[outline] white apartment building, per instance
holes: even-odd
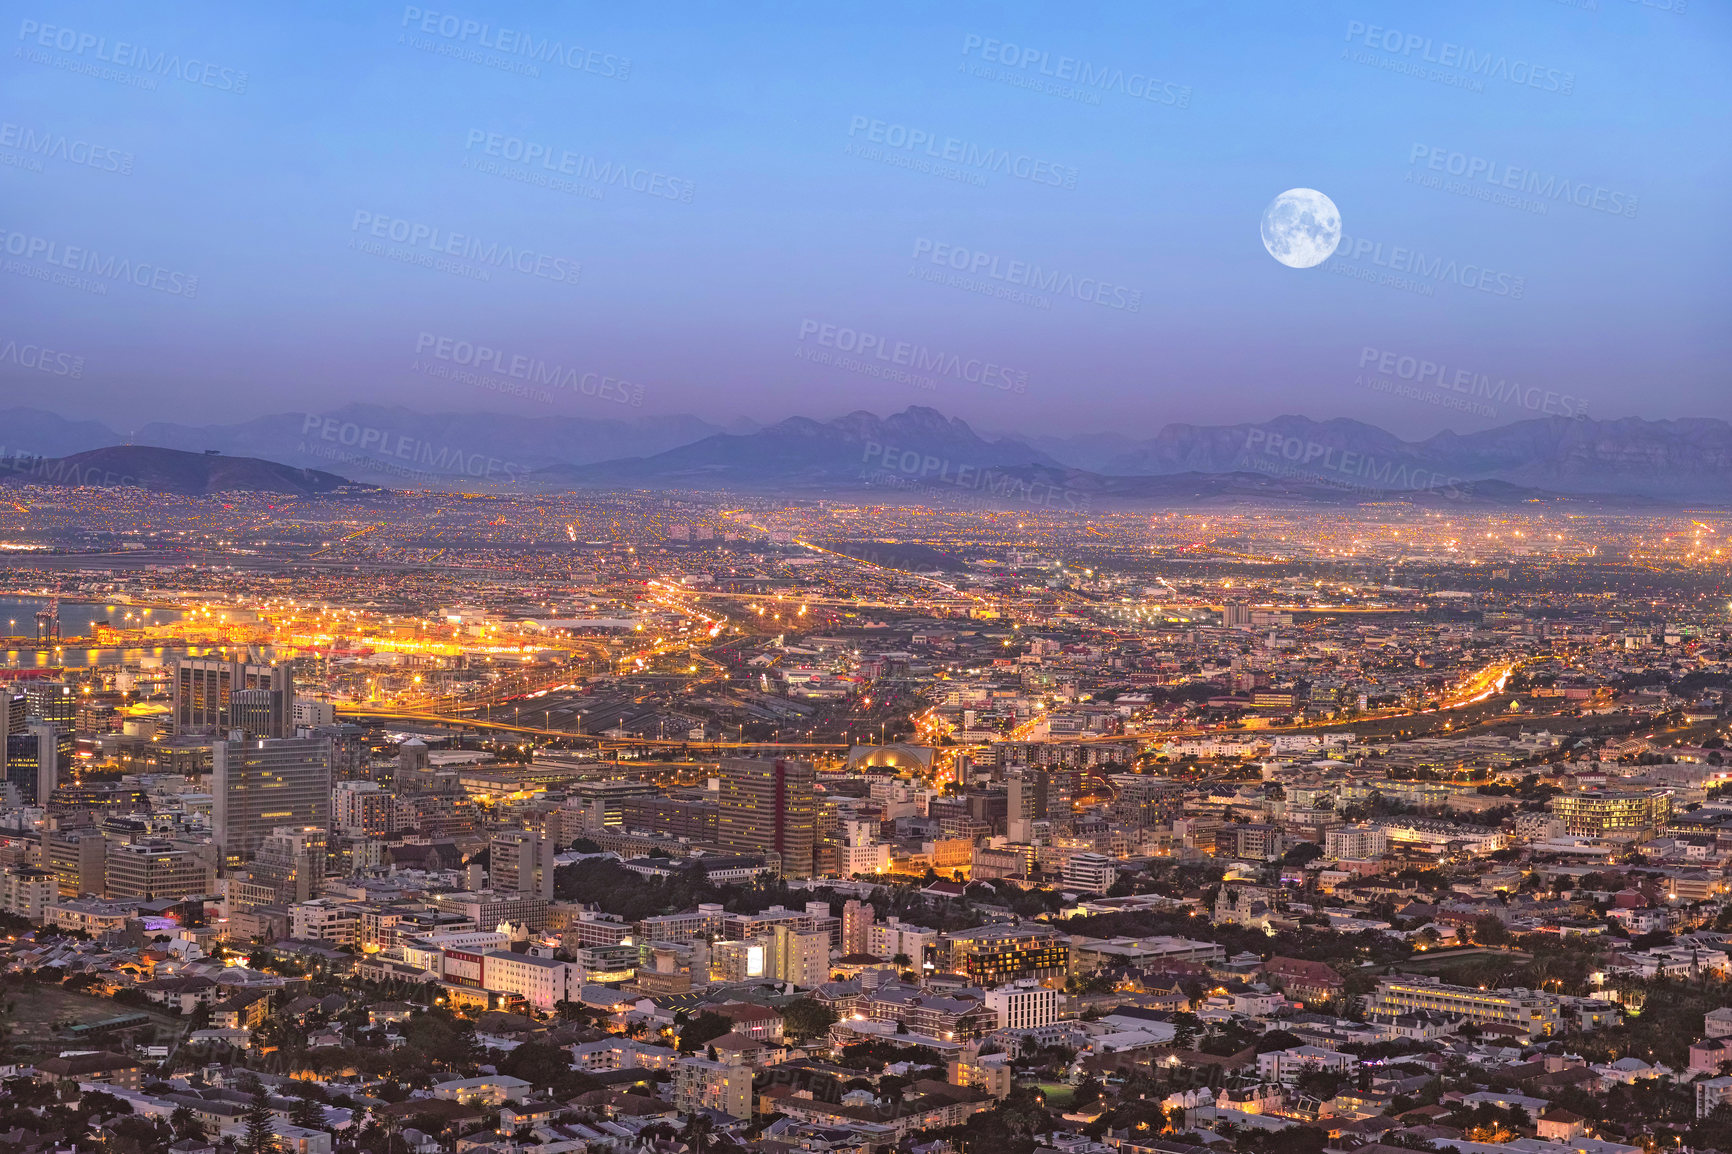
[[[915,968],[920,966],[927,948],[935,944],[937,937],[935,930],[901,922],[898,917],[888,917],[886,921],[866,927],[867,946],[866,952],[881,959],[891,959],[900,954],[908,956]]]
[[[881,873],[889,868],[891,857],[889,843],[859,845],[851,844],[838,847],[840,858],[840,873],[845,877],[863,873]]]
[[[1347,826],[1327,830],[1324,847],[1327,857],[1339,860],[1363,861],[1382,857],[1387,851],[1388,840],[1386,832],[1382,828],[1370,826]]]
[[[554,958],[500,951],[484,954],[481,970],[482,989],[518,995],[536,1009],[549,1013],[562,1000],[577,1001],[583,984],[583,968],[579,964],[560,961]]]
[[[1350,1073],[1358,1068],[1358,1058],[1354,1055],[1327,1050],[1321,1047],[1306,1045],[1285,1050],[1268,1052],[1257,1057],[1259,1079],[1266,1083],[1294,1084],[1301,1074],[1311,1071],[1324,1071],[1338,1073]]]
[[[1071,855],[1064,863],[1062,871],[1063,884],[1065,888],[1087,893],[1104,894],[1112,887],[1117,877],[1117,868],[1113,859],[1097,853],[1084,852]]]
[[[772,937],[774,958],[773,970],[777,979],[804,988],[813,988],[830,980],[830,935],[823,931],[804,932],[785,926],[775,926]]]
[[[1059,1005],[1059,991],[1043,986],[1033,979],[1024,979],[987,991],[984,1003],[998,1015],[997,1029],[1014,1029],[1035,1028],[1052,1024],[1058,1019]]]
[[[356,945],[360,930],[361,912],[356,904],[326,899],[315,899],[290,906],[290,936],[295,939],[324,941],[339,945]]]

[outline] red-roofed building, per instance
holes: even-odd
[[[1344,980],[1333,968],[1324,963],[1280,956],[1270,958],[1263,970],[1263,975],[1289,998],[1306,1003],[1322,1002],[1338,997],[1344,990]]]

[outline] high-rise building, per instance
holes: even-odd
[[[293,679],[287,666],[187,657],[175,661],[171,689],[173,730],[177,735],[202,734],[226,735],[238,727],[254,738],[286,738],[293,734]],[[267,696],[261,701],[249,697],[237,702],[236,695],[262,690]]]
[[[843,923],[841,953],[846,955],[867,954],[868,931],[875,920],[875,909],[871,904],[849,899],[844,903],[842,918]]]
[[[75,730],[77,710],[77,694],[72,686],[62,682],[38,681],[26,684],[24,692],[26,715],[31,719],[38,720],[61,726],[70,731]]]
[[[532,894],[551,901],[554,895],[554,842],[536,833],[525,831],[506,831],[494,835],[489,846],[490,888],[498,893]]]
[[[214,870],[210,861],[198,852],[199,846],[155,839],[135,841],[129,844],[112,844],[107,847],[104,895],[111,900],[126,899],[148,900],[202,896],[214,890]]]
[[[389,834],[396,829],[394,795],[373,781],[337,781],[333,796],[333,828],[355,837]]]
[[[998,1029],[1023,1029],[1047,1026],[1058,1020],[1058,991],[1048,987],[1033,979],[1022,979],[988,990],[984,1002],[998,1014]]]
[[[796,761],[728,759],[721,762],[720,807],[717,842],[725,849],[738,853],[779,854],[784,878],[812,877],[815,836],[815,772],[810,765]]]
[[[75,739],[70,727],[33,719],[27,721],[24,732],[7,735],[4,739],[4,780],[16,790],[22,804],[29,806],[45,805],[64,772],[70,768],[75,749]]]
[[[777,925],[770,928],[774,959],[773,975],[776,980],[790,983],[801,988],[811,988],[829,981],[830,939],[828,933],[820,931],[802,931],[790,925]]]
[[[27,700],[23,694],[12,694],[9,690],[0,690],[0,734],[11,735],[24,732],[27,716]]]
[[[103,834],[93,829],[69,830],[50,829],[43,832],[41,846],[41,865],[55,876],[59,898],[102,895],[106,890],[105,871],[107,840]]]
[[[223,854],[226,867],[232,868],[250,859],[264,840],[280,827],[330,828],[332,781],[330,744],[324,737],[216,741],[213,750],[213,821],[215,840]]]
[[[274,829],[257,848],[251,861],[230,880],[229,894],[231,909],[251,909],[266,905],[288,906],[314,898],[322,891],[327,853],[326,830],[319,826],[294,827],[286,826]]]

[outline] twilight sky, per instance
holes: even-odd
[[[993,431],[1153,433],[1167,421],[1228,422],[1291,413],[1362,418],[1406,435],[1481,428],[1580,404],[1594,417],[1730,417],[1732,20],[1719,0],[1354,0],[1040,4],[767,3],[628,5],[530,3],[125,5],[60,1],[12,7],[0,84],[0,407],[31,404],[128,428],[152,419],[205,424],[364,402],[600,417],[687,412],[718,420],[933,406]],[[1319,189],[1338,207],[1345,241],[1318,267],[1291,269],[1270,256],[1258,233],[1265,206],[1288,188]]]

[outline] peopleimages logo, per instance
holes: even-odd
[[[472,372],[452,378],[467,383],[482,383],[465,378],[485,374],[501,376],[529,387],[558,389],[615,403],[642,406],[643,388],[618,378],[549,363],[542,359],[511,353],[483,344],[421,331],[415,343],[415,353]]]
[[[1414,177],[1414,166],[1421,165],[1430,172],[1444,173],[1474,184],[1483,184],[1496,191],[1509,190],[1555,203],[1560,201],[1585,209],[1632,218],[1637,215],[1638,197],[1600,186],[1540,173],[1531,169],[1435,146],[1416,143],[1410,148],[1409,181]]]
[[[1460,496],[1461,478],[1376,457],[1371,454],[1329,446],[1313,440],[1284,435],[1261,428],[1250,429],[1236,467],[1248,467],[1264,472],[1309,479],[1344,487],[1377,491],[1439,490],[1452,499]]]
[[[1028,374],[992,361],[929,349],[925,346],[883,337],[879,335],[810,319],[802,319],[798,340],[803,343],[813,337],[818,346],[881,362],[888,366],[945,377],[1012,393],[1026,393]]]
[[[1066,487],[1052,485],[1042,480],[1022,478],[989,466],[956,462],[920,451],[868,440],[863,447],[862,465],[878,467],[872,472],[863,472],[862,480],[900,487],[920,487],[936,493],[932,486],[943,485],[967,492],[1033,505],[1038,508],[1064,508],[1074,511],[1087,511],[1088,495]]]
[[[966,34],[962,55],[1003,66],[1025,71],[1085,90],[1114,92],[1135,99],[1182,108],[1188,107],[1192,93],[1191,87],[1162,80],[1144,73],[1107,66],[1098,66],[1077,58],[1063,55],[1054,56],[1047,51],[974,34]]]
[[[593,156],[542,143],[480,129],[469,129],[467,135],[465,151],[480,151],[483,155],[604,187],[611,185],[653,197],[687,203],[692,201],[695,186],[692,181],[637,166],[600,160]]]
[[[77,245],[66,245],[56,240],[10,230],[0,225],[0,252],[27,261],[38,261],[54,270],[63,270],[98,279],[78,285],[106,292],[106,282],[122,282],[175,296],[191,299],[197,297],[198,277],[165,268],[149,262],[140,262]],[[7,270],[29,275],[31,265]]]
[[[0,343],[0,364],[11,364],[19,367],[53,375],[77,379],[81,378],[85,360],[84,356],[61,352],[35,343],[21,343],[15,340],[8,339]]]
[[[892,157],[899,154],[958,167],[961,172],[972,176],[993,173],[1053,187],[1075,189],[1078,172],[1076,168],[1012,150],[983,146],[953,137],[941,137],[927,129],[856,115],[851,118],[849,127],[850,151],[871,159],[887,159],[880,149],[890,149]]]
[[[436,255],[517,272],[560,283],[576,285],[582,266],[575,261],[530,249],[484,241],[476,236],[444,230],[436,226],[363,210],[355,210],[350,231],[385,240]]]
[[[133,170],[133,155],[115,148],[45,130],[39,130],[7,121],[0,123],[0,148],[14,149],[32,157],[56,160],[101,171],[130,175]]]
[[[550,64],[607,78],[624,81],[629,79],[631,62],[628,58],[568,44],[556,38],[504,27],[450,13],[406,5],[400,26],[427,36],[437,37],[455,47],[482,49],[533,64]],[[411,43],[419,49],[423,44]]]
[[[1448,41],[1434,41],[1431,37],[1349,20],[1345,40],[1412,65],[1429,64],[1481,81],[1498,80],[1563,95],[1572,93],[1576,74],[1499,53],[1483,52]]]
[[[1512,299],[1522,299],[1525,292],[1525,278],[1478,265],[1428,255],[1421,251],[1401,246],[1386,246],[1381,242],[1342,234],[1334,257],[1357,262],[1365,262],[1394,273],[1415,278],[1420,282],[1452,283],[1462,287]]]
[[[1080,277],[1026,262],[925,238],[916,238],[912,259],[1012,286],[1074,299],[1086,303],[1129,312],[1139,312],[1143,292],[1097,278]]]
[[[440,445],[403,433],[309,413],[304,416],[300,451],[319,453],[319,446],[308,446],[304,439],[311,435],[332,445],[353,448],[360,454],[375,453],[386,463],[405,461],[426,467],[429,472],[444,475],[458,474],[474,478],[491,478],[499,476],[510,482],[529,470],[525,466],[454,446]],[[357,464],[374,458],[359,456],[348,458]],[[329,457],[330,451],[318,454]]]
[[[78,58],[142,72],[157,77],[172,77],[194,85],[240,94],[246,91],[249,73],[164,51],[153,52],[148,47],[118,40],[110,43],[107,37],[25,18],[21,23],[17,39],[29,46],[55,51]],[[38,62],[55,64],[50,58]]]
[[[1513,404],[1534,413],[1585,419],[1589,403],[1566,393],[1543,390],[1501,378],[1494,380],[1486,374],[1466,369],[1457,369],[1452,372],[1442,363],[1365,345],[1360,353],[1359,364],[1360,369],[1373,368],[1377,374],[1414,385],[1439,389],[1473,398],[1505,404]]]

